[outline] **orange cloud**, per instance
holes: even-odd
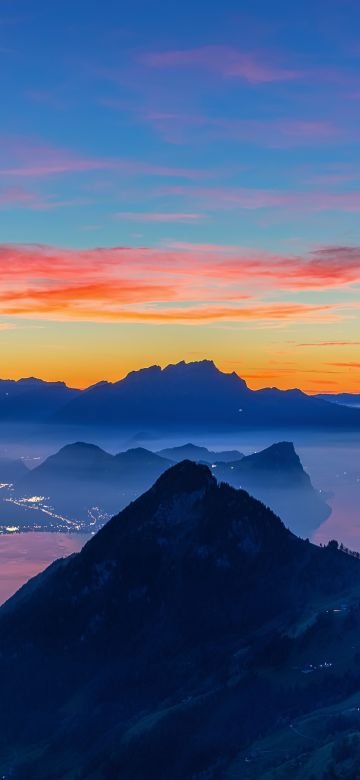
[[[301,302],[289,299],[290,294],[304,291],[349,288],[360,281],[359,249],[351,247],[325,247],[305,256],[285,256],[251,252],[230,247],[180,245],[163,249],[139,248],[106,248],[70,250],[40,246],[4,246],[0,246],[0,314],[75,320],[181,322],[215,320],[259,320],[280,322],[288,319],[316,321],[331,321],[352,315],[357,306],[350,298],[347,303]],[[281,300],[281,293],[286,294],[287,300]]]
[[[338,367],[342,367],[360,369],[360,363],[358,362],[332,362],[327,364],[333,366]]]
[[[299,343],[295,345],[298,347],[334,347],[343,346],[347,347],[360,346],[360,341],[324,341],[320,342],[309,342]]]

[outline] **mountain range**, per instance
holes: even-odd
[[[360,407],[360,393],[340,393],[336,394],[318,394],[316,397],[322,400],[346,406],[353,407]]]
[[[8,423],[20,421],[37,422],[46,420],[82,392],[68,387],[62,382],[46,382],[37,378],[29,377],[17,381],[13,380],[0,380],[0,420]]]
[[[5,778],[35,780],[199,780],[203,778],[312,778],[312,755],[355,729],[355,712],[345,723],[337,713],[350,711],[360,688],[358,653],[360,626],[360,560],[339,550],[336,541],[321,549],[294,536],[268,508],[245,492],[217,482],[207,466],[184,461],[168,469],[149,490],[110,521],[87,543],[81,553],[57,561],[26,585],[0,609],[0,682],[3,706],[0,712],[0,770]],[[313,743],[297,728],[298,719],[317,719]],[[274,768],[282,774],[267,774],[269,765]],[[280,735],[287,734],[285,751]],[[270,748],[260,744],[266,737]]]
[[[174,462],[180,462],[187,459],[192,461],[206,463],[231,462],[239,460],[245,456],[237,450],[214,451],[202,446],[198,446],[191,443],[159,450],[157,454]]]
[[[272,388],[254,391],[235,373],[224,373],[217,368],[211,360],[188,363],[182,362],[162,368],[154,366],[129,373],[125,378],[115,383],[101,382],[84,390],[74,390],[61,383],[47,383],[32,378],[16,382],[2,381],[0,385],[0,419],[8,421],[45,422],[49,425],[63,425],[95,427],[102,426],[125,429],[133,433],[141,428],[147,436],[153,431],[174,430],[234,430],[268,428],[360,429],[360,410],[327,402],[320,397],[309,396],[297,389],[284,391]]]
[[[27,470],[15,484],[14,494],[20,501],[19,506],[7,501],[0,506],[0,516],[30,530],[32,522],[38,526],[41,521],[43,530],[50,528],[49,505],[56,515],[75,523],[76,530],[99,528],[117,509],[123,508],[151,486],[160,475],[186,455],[191,460],[209,464],[213,473],[218,479],[236,487],[242,487],[271,507],[293,531],[306,536],[329,516],[330,510],[323,497],[312,485],[291,442],[280,442],[262,451],[246,457],[237,451],[216,452],[190,444],[165,450],[155,453],[143,448],[136,448],[113,455],[92,444],[79,442],[64,447],[33,470]],[[39,504],[31,501],[32,497],[44,497],[45,513],[39,512]]]

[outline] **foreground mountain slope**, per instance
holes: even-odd
[[[295,693],[286,675],[281,687],[268,666],[280,659],[287,665],[288,644],[294,643],[293,653],[300,652],[304,639],[290,639],[313,623],[318,612],[342,599],[358,598],[360,587],[360,563],[331,546],[323,550],[293,536],[270,510],[244,492],[217,483],[207,467],[184,461],[162,474],[155,486],[108,523],[78,554],[57,562],[23,588],[0,610],[0,684],[5,705],[0,714],[0,767],[5,776],[41,780],[81,780],[195,778],[208,771],[208,777],[219,777],[238,752],[295,707],[312,708],[315,696],[337,696],[338,681],[321,675],[316,680],[287,669],[302,688]]]
[[[118,383],[101,383],[83,392],[67,404],[54,415],[53,421],[59,423],[90,425],[109,425],[138,430],[140,426],[145,430],[187,430],[228,430],[248,428],[304,427],[325,428],[360,428],[360,411],[328,403],[317,398],[308,396],[298,390],[279,391],[276,387],[252,392],[235,372],[228,374],[221,372],[211,360],[191,363],[180,362],[162,369],[158,366],[132,372]]]

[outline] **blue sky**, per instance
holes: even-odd
[[[44,242],[76,246],[122,243],[155,245],[168,238],[202,241],[205,221],[208,240],[227,243],[238,242],[283,248],[283,241],[301,241],[307,246],[322,240],[325,230],[328,242],[359,240],[359,221],[351,199],[357,193],[360,164],[358,142],[360,87],[358,80],[360,49],[355,32],[360,22],[359,5],[345,0],[296,4],[285,2],[180,3],[148,2],[115,3],[23,2],[4,0],[0,4],[1,95],[3,110],[1,155],[3,186],[9,193],[3,194],[1,240]],[[50,160],[60,155],[75,160],[94,161],[95,169],[44,175],[6,176],[6,169],[23,161],[14,145],[23,143],[26,168],[45,153]],[[263,205],[251,209],[245,197],[238,208],[221,197],[224,189],[276,190],[285,195],[302,194],[299,206]],[[222,61],[244,53],[265,72],[256,80],[222,74]],[[204,53],[205,64],[172,65],[150,66],[147,56],[183,50]],[[188,223],[158,225],[116,215],[137,212],[202,214]],[[142,170],[140,165],[179,169],[179,175],[159,175]],[[111,161],[128,161],[130,170],[111,170]],[[327,194],[350,196],[342,203],[333,205]],[[306,193],[311,193],[313,211],[306,206]],[[200,195],[198,190],[205,187],[212,192]],[[189,169],[189,178],[180,171]],[[107,169],[100,167],[105,158]]]
[[[281,329],[322,328],[324,340],[348,342],[359,326],[358,305],[360,253],[360,177],[359,124],[360,3],[350,0],[306,0],[301,4],[263,1],[187,2],[92,2],[0,0],[0,81],[2,116],[0,131],[0,254],[3,284],[0,317],[5,337],[11,339],[8,331],[30,320],[52,323],[80,323],[108,322],[112,340],[130,322],[182,327],[183,353],[189,353],[190,331],[208,318],[210,333],[216,324],[236,329],[240,336],[248,327]],[[144,361],[157,353],[145,336]],[[223,335],[229,362],[238,357]],[[209,353],[210,335],[198,352]]]

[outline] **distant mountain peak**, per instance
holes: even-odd
[[[190,442],[185,443],[185,444],[165,449],[158,451],[158,454],[173,461],[178,462],[185,460],[189,460],[208,463],[218,462],[228,462],[238,460],[242,458],[243,454],[237,450],[226,450],[217,452],[200,445],[196,445]]]
[[[293,442],[289,441],[280,441],[273,444],[269,446],[266,451],[269,452],[274,452],[276,451],[285,455],[294,456],[298,457]]]
[[[36,386],[34,387],[41,386],[53,386],[66,388],[67,386],[64,381],[48,381],[35,377],[32,376],[28,377],[24,377],[17,380],[17,384],[19,385]]]
[[[89,458],[92,459],[105,456],[109,457],[105,450],[94,444],[86,442],[79,441],[65,445],[56,453],[48,458],[39,468],[45,467],[47,463],[65,462],[69,461],[69,463],[75,462],[80,462]]]
[[[292,467],[296,466],[302,469],[301,463],[298,455],[296,452],[293,442],[289,441],[281,441],[273,444],[261,451],[248,456],[244,460],[249,462],[255,458],[258,464],[270,462],[273,465],[277,464],[286,467],[290,466]]]
[[[63,452],[71,450],[92,451],[101,451],[101,448],[99,446],[89,442],[78,441],[76,442],[70,443],[61,448],[58,452]]]
[[[220,371],[215,364],[213,360],[203,359],[204,360],[186,362],[185,360],[180,361],[174,364],[169,364],[162,370],[167,371],[176,369],[177,370],[192,370],[194,369],[215,371],[220,373]]]
[[[295,428],[360,428],[360,415],[358,410],[346,408],[310,397],[296,389],[284,391],[276,389],[251,390],[243,379],[235,372],[228,373],[217,367],[213,360],[206,359],[197,361],[172,363],[163,368],[156,364],[130,373],[116,383],[100,384],[83,392],[76,392],[75,397],[63,400],[51,420],[58,423],[123,426],[130,433],[135,429],[154,432],[156,437],[161,429],[178,433],[179,429],[191,431],[232,430],[258,428],[291,430]],[[8,415],[9,402],[5,399],[3,403],[4,411]]]
[[[236,372],[227,373],[218,368],[213,360],[207,359],[203,359],[203,360],[187,362],[183,360],[177,363],[167,365],[163,370],[164,374],[170,373],[189,374],[194,374],[199,377],[204,376],[215,377],[213,376],[230,377],[234,377],[246,386],[245,380],[241,379]]]

